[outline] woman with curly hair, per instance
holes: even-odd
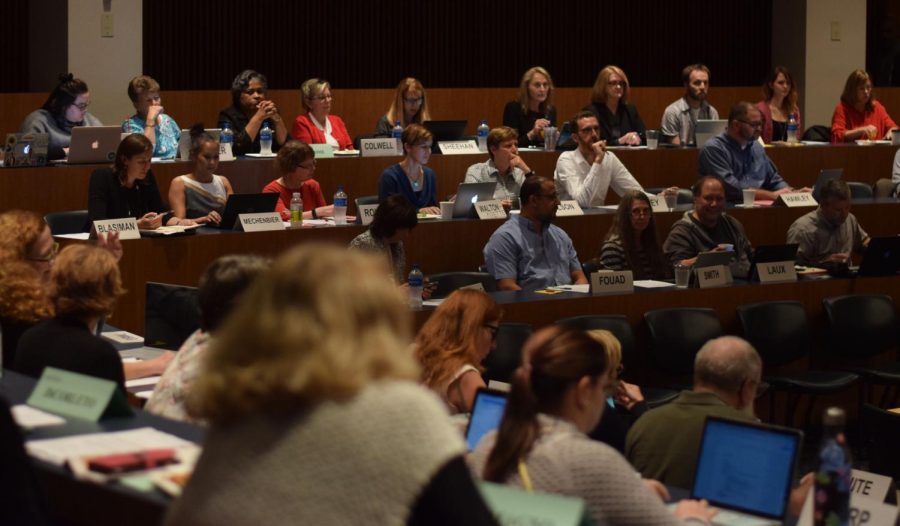
[[[416,355],[422,367],[421,381],[441,396],[453,413],[470,412],[478,388],[485,386],[481,373],[480,364],[495,346],[496,338],[503,310],[484,292],[470,289],[460,289],[448,296],[434,312],[418,333],[416,340]]]

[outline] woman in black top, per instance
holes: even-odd
[[[666,279],[672,277],[672,269],[666,261],[659,244],[653,212],[647,195],[640,191],[629,191],[622,197],[615,217],[600,250],[599,261],[604,268],[617,271],[632,270],[635,279]]]
[[[543,144],[543,128],[556,125],[556,109],[552,103],[554,85],[549,73],[543,67],[533,67],[526,71],[522,78],[517,99],[508,103],[504,109],[503,124],[518,131],[518,143],[519,147],[538,146]]]
[[[233,154],[237,156],[249,153],[259,153],[261,149],[259,132],[263,127],[264,121],[269,120],[273,132],[272,151],[277,152],[290,138],[285,124],[275,103],[267,98],[267,78],[262,74],[253,70],[244,70],[235,77],[231,87],[232,105],[220,111],[218,118],[219,123],[229,123],[234,134]]]
[[[608,65],[599,72],[591,93],[591,103],[583,109],[589,111],[597,115],[602,131],[602,139],[606,140],[609,145],[630,145],[635,146],[644,144],[645,138],[645,126],[640,117],[636,107],[628,102],[629,94],[629,84],[628,79],[623,70],[613,65]]]

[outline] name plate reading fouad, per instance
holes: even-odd
[[[770,283],[793,282],[797,282],[797,275],[794,266],[794,261],[783,261],[779,262],[757,263],[756,266],[761,283]]]
[[[103,233],[118,232],[120,240],[139,239],[141,238],[137,223],[136,218],[120,218],[116,219],[97,220],[93,222],[94,230],[99,234]]]
[[[285,230],[284,224],[279,213],[275,212],[270,212],[266,213],[255,213],[239,214],[239,222],[242,228],[246,232],[253,232],[268,231]]]
[[[666,203],[665,199],[657,195],[646,194],[651,205],[651,208],[654,213],[659,213],[668,212],[669,209]]]
[[[780,194],[773,204],[777,206],[796,207],[803,207],[818,206],[818,204],[811,192],[799,192],[795,193],[790,193]]]
[[[474,206],[479,219],[505,219],[507,216],[505,211],[500,201],[498,200],[489,200],[487,201],[474,202]]]
[[[404,155],[400,141],[394,138],[369,138],[360,140],[361,157],[366,157],[389,156]]]
[[[591,292],[596,295],[630,293],[634,291],[633,280],[633,274],[631,270],[625,271],[599,271],[591,274]]]
[[[357,210],[358,215],[360,219],[362,225],[369,225],[372,221],[374,217],[376,211],[379,205],[377,204],[360,205]]]
[[[717,265],[708,267],[698,268],[696,270],[699,286],[701,288],[708,288],[728,285],[732,282],[732,278],[729,267],[722,265]]]
[[[585,214],[579,204],[574,200],[567,200],[565,201],[561,201],[559,206],[558,206],[556,215],[559,217],[568,216],[580,216]]]
[[[463,140],[459,141],[438,141],[439,148],[444,155],[463,154],[479,154],[483,153],[478,148],[477,143],[473,140]]]
[[[127,416],[132,414],[124,395],[116,383],[112,381],[50,367],[46,367],[27,401],[27,405],[61,415],[96,422],[103,416]]]

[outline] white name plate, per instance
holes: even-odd
[[[793,282],[797,282],[797,275],[794,266],[794,260],[786,261],[763,263],[756,264],[757,270],[761,283],[770,283]]]
[[[104,233],[119,232],[119,240],[140,239],[140,234],[136,218],[119,218],[115,219],[98,220],[93,222],[94,230],[99,234]]]
[[[696,271],[700,288],[708,288],[728,285],[732,282],[732,278],[729,267],[722,265],[698,268],[697,267]]]
[[[651,205],[651,208],[654,213],[658,213],[669,212],[669,209],[664,199],[657,195],[646,194]]]
[[[879,503],[883,503],[891,486],[891,478],[889,477],[860,470],[852,469],[850,493],[854,497],[873,500]]]
[[[312,144],[308,146],[310,146],[315,154],[315,158],[319,159],[326,158],[334,158],[334,149],[331,145],[325,144]]]
[[[369,225],[372,221],[374,217],[376,211],[379,205],[377,204],[370,204],[366,205],[360,205],[358,208],[357,213],[360,218],[362,225]]]
[[[505,219],[507,216],[505,211],[500,201],[501,200],[492,200],[475,202],[474,206],[479,219]]]
[[[629,270],[627,271],[599,271],[591,274],[591,290],[592,294],[611,294],[630,293],[634,291],[633,280],[633,272]]]
[[[438,141],[439,148],[444,155],[463,154],[479,154],[483,153],[478,148],[477,143],[473,140],[463,140],[459,141]]]
[[[284,222],[278,212],[269,212],[267,213],[257,213],[239,214],[238,218],[242,228],[246,232],[274,231],[279,230],[285,230]]]
[[[404,155],[400,141],[394,138],[369,138],[360,140],[361,157],[366,157],[389,156]]]
[[[797,207],[803,207],[818,206],[818,204],[810,192],[799,192],[793,193],[780,194],[774,203],[776,206]]]
[[[220,142],[219,149],[219,161],[231,161],[235,159],[233,152],[233,144],[229,143],[224,143],[224,144]]]
[[[864,473],[868,477],[881,477],[870,473],[860,472],[853,469],[852,473],[849,509],[849,524],[856,526],[869,526],[894,524],[898,513],[897,506],[886,504],[879,500],[865,496],[855,490],[852,485],[858,473]],[[796,524],[800,526],[814,526],[814,500],[815,488],[811,488],[808,492],[801,512]]]
[[[567,200],[565,201],[561,201],[557,209],[556,215],[559,217],[568,216],[579,216],[584,215],[583,209],[580,206],[575,200]]]

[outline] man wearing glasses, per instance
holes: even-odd
[[[765,200],[774,200],[780,194],[794,191],[779,174],[774,164],[767,156],[762,145],[757,141],[763,125],[762,116],[758,109],[751,103],[742,101],[733,106],[729,114],[726,132],[709,140],[702,149],[699,156],[699,175],[715,175],[724,181],[726,198],[730,202],[742,202],[742,188],[756,188],[756,199]]]

